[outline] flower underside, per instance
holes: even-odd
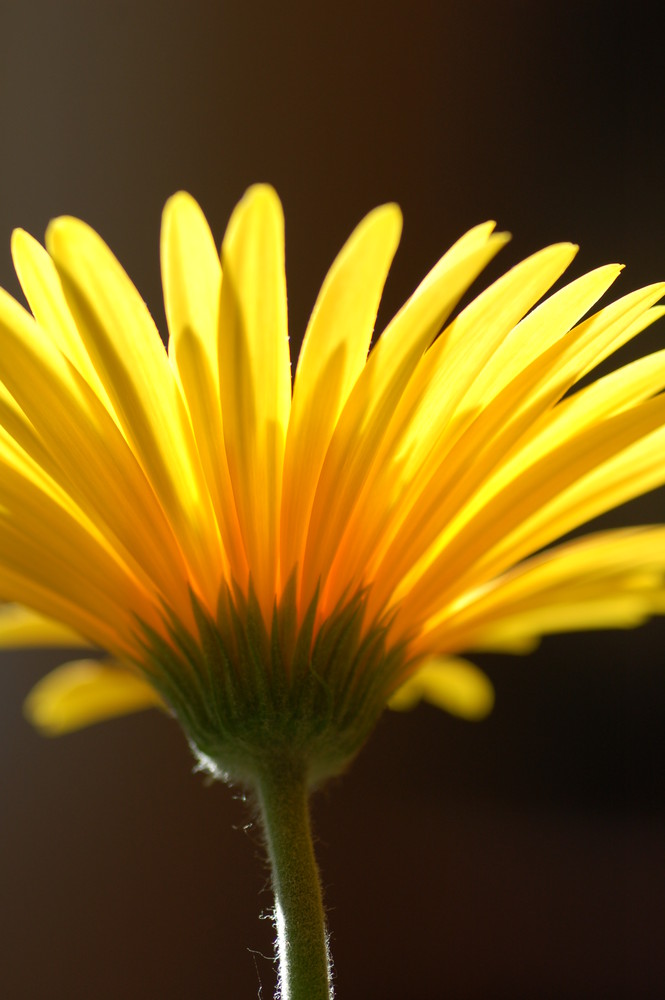
[[[19,230],[11,248],[30,312],[0,292],[0,597],[0,645],[43,644],[85,650],[36,686],[27,711],[43,730],[54,733],[151,705],[165,705],[178,717],[202,761],[240,779],[269,751],[306,755],[312,783],[339,768],[355,753],[386,703],[405,708],[423,697],[468,718],[480,718],[492,707],[492,685],[461,653],[472,650],[528,651],[551,631],[633,626],[665,610],[665,526],[627,528],[553,545],[588,520],[665,482],[665,350],[577,387],[599,363],[662,315],[663,283],[642,288],[590,313],[622,269],[603,265],[545,297],[574,258],[575,246],[548,246],[511,269],[455,315],[460,298],[508,238],[488,223],[470,230],[443,256],[369,350],[382,289],[400,236],[401,216],[394,204],[373,211],[356,229],[330,268],[312,313],[292,381],[289,355],[282,211],[273,189],[259,185],[248,192],[232,215],[219,253],[199,206],[183,192],[171,198],[164,212],[161,247],[168,353],[137,290],[101,239],[78,219],[58,219],[49,227],[45,248]]]
[[[404,680],[405,649],[386,646],[387,626],[363,627],[367,595],[359,593],[339,608],[316,628],[317,600],[315,596],[299,626],[295,596],[295,578],[291,579],[267,629],[251,584],[248,596],[223,588],[214,619],[192,594],[197,630],[196,638],[171,616],[167,640],[145,625],[144,655],[135,662],[179,720],[202,767],[228,780],[251,783],[256,775],[277,759],[303,769],[311,786],[342,770],[363,744],[383,710],[389,696]]]

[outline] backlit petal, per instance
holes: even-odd
[[[284,449],[290,410],[291,388],[284,262],[284,222],[281,206],[275,192],[265,185],[250,188],[232,215],[222,245],[223,276],[219,325],[219,368],[225,443],[237,512],[256,593],[265,616],[269,621],[277,584],[279,527]]]
[[[407,710],[413,708],[422,699],[452,714],[470,721],[479,721],[490,713],[494,704],[494,692],[492,684],[485,674],[469,661],[458,657],[449,656],[428,659],[416,672],[391,698],[388,706],[397,710]]]
[[[323,465],[309,524],[303,580],[303,598],[306,603],[321,579],[325,581],[337,547],[377,455],[389,421],[422,354],[431,344],[446,318],[479,272],[508,240],[505,234],[492,234],[493,224],[488,224],[470,231],[438,263],[388,326],[378,341],[341,414]]]
[[[554,548],[523,563],[475,592],[471,592],[440,615],[419,641],[425,649],[432,643],[451,648],[496,649],[515,652],[530,651],[542,635],[553,632],[598,628],[624,628],[638,625],[652,615],[665,612],[665,528],[645,527],[597,533]]]
[[[219,385],[218,336],[220,293],[222,276],[220,260],[209,228],[200,208],[189,195],[181,192],[168,201],[163,214],[161,242],[161,255],[165,305],[170,334],[169,354],[185,399],[205,476],[210,492],[223,545],[227,576],[245,584],[248,572],[225,451]]]
[[[93,364],[112,402],[121,427],[177,533],[178,540],[201,594],[212,604],[219,582],[221,563],[213,512],[189,422],[165,350],[147,308],[113,255],[96,233],[78,219],[62,218],[50,224],[47,234],[47,247],[56,264],[70,308]]]
[[[163,703],[152,687],[136,673],[118,664],[88,659],[66,663],[49,673],[32,689],[25,702],[25,715],[46,736],[57,736],[102,721],[152,707],[163,706]]]
[[[61,623],[38,614],[20,605],[9,604],[0,606],[0,648],[41,647],[59,647],[74,648],[80,646],[85,647],[89,645],[81,636]]]
[[[365,365],[382,290],[401,233],[401,214],[395,205],[388,205],[374,211],[358,226],[332,265],[315,305],[303,342],[298,362],[284,463],[284,491],[282,507],[282,576],[287,580],[293,566],[301,562],[312,503],[325,454],[338,418],[354,385]]]

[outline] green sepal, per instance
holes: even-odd
[[[251,582],[246,593],[224,587],[214,617],[192,592],[190,596],[197,633],[193,635],[168,608],[163,611],[165,636],[141,623],[142,645],[146,658],[136,662],[181,723],[201,766],[226,779],[251,783],[277,759],[304,767],[310,787],[341,771],[358,751],[376,723],[405,666],[404,648],[387,648],[387,623],[365,623],[366,595],[362,592],[341,601],[333,613],[318,622],[318,590],[299,623],[295,576],[289,580],[278,605],[276,601],[268,630]]]

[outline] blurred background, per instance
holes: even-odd
[[[297,345],[326,268],[363,213],[384,200],[398,200],[405,213],[405,231],[379,317],[379,330],[447,246],[472,224],[492,217],[515,235],[489,278],[550,241],[572,239],[582,246],[571,276],[608,261],[626,261],[620,292],[665,276],[665,222],[662,43],[638,5],[511,0],[310,4],[183,0],[0,0],[0,283],[18,295],[9,255],[10,231],[19,224],[40,237],[51,216],[78,214],[99,230],[131,274],[163,330],[158,260],[159,213],[167,196],[182,186],[198,197],[219,239],[232,208],[251,181],[274,183],[285,203],[291,339]],[[530,658],[482,657],[498,691],[495,714],[483,725],[464,724],[424,706],[405,716],[388,715],[348,774],[316,797],[314,812],[340,1000],[662,997],[665,980],[665,624],[659,621],[635,632],[551,638]],[[260,842],[242,802],[224,787],[206,787],[175,724],[150,712],[51,742],[36,736],[20,715],[25,693],[56,660],[41,653],[3,656],[0,673],[0,981],[7,1000],[39,998],[270,998],[273,992],[270,895]],[[665,520],[664,495],[655,493],[602,521],[603,525]],[[664,346],[663,322],[618,359]]]

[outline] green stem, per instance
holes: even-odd
[[[305,768],[291,762],[279,761],[256,777],[256,787],[271,866],[275,906],[276,942],[282,1000],[330,1000],[332,993],[329,959],[320,881],[311,836]]]

